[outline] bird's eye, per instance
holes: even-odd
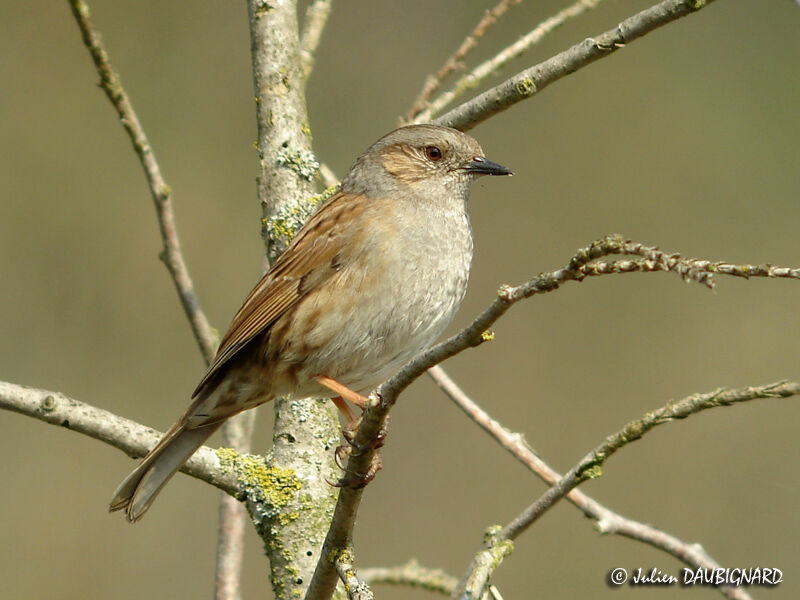
[[[439,147],[430,145],[425,147],[425,156],[432,161],[436,162],[442,158],[442,152]]]

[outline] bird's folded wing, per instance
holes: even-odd
[[[292,242],[250,293],[233,319],[226,334],[222,339],[215,358],[192,395],[196,397],[225,364],[250,341],[288,310],[302,297],[320,286],[344,266],[348,257],[343,255],[343,242],[358,215],[365,209],[364,198],[338,192],[317,211],[297,234]]]

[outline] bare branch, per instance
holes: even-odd
[[[609,509],[578,489],[574,489],[567,494],[566,499],[594,521],[597,530],[602,534],[615,534],[648,544],[671,555],[692,568],[714,569],[722,567],[699,544],[685,542],[670,534],[651,526],[623,516]],[[550,485],[555,484],[562,476],[554,470],[532,451],[521,434],[512,432],[502,426],[470,398],[447,374],[440,365],[429,368],[428,373],[453,402],[509,452],[538,476]],[[742,588],[722,587],[718,590],[726,597],[732,600],[751,600],[750,595]],[[366,572],[362,570],[362,576],[366,577]]]
[[[552,83],[612,53],[651,31],[699,10],[710,4],[714,0],[665,0],[621,22],[617,27],[594,38],[589,38],[567,50],[535,66],[520,72],[509,79],[450,111],[432,122],[465,131],[520,101],[531,97]]]
[[[619,234],[611,234],[578,251],[564,268],[540,275],[516,287],[504,285],[498,291],[496,300],[476,318],[469,326],[447,340],[435,345],[412,360],[378,390],[382,400],[381,404],[391,404],[408,385],[432,366],[470,347],[477,346],[492,337],[487,330],[512,306],[519,301],[534,295],[552,292],[568,281],[582,281],[586,276],[618,273],[612,268],[602,269],[594,267],[594,261],[612,255],[630,255],[642,257],[642,270],[673,272],[677,274],[686,281],[694,281],[710,288],[714,287],[713,270],[705,270],[676,254],[668,254],[654,247],[649,247],[639,243],[627,241]]]
[[[216,338],[198,301],[180,247],[171,201],[171,191],[164,181],[153,152],[125,91],[89,18],[88,5],[78,0],[70,0],[71,7],[101,79],[101,85],[118,113],[144,169],[155,204],[164,247],[161,257],[172,277],[187,316],[206,363],[212,360],[216,352]],[[218,600],[240,600],[239,583],[241,570],[246,511],[239,501],[227,494],[221,499],[215,594]],[[242,453],[249,451],[249,433],[231,420],[223,424],[222,433],[229,444]],[[234,418],[243,422],[249,422],[251,433],[254,412]]]
[[[134,458],[142,457],[160,440],[162,433],[109,412],[70,398],[58,392],[31,388],[6,382],[0,382],[0,408],[9,410],[78,432],[117,448]],[[181,469],[181,471],[210,484],[235,497],[241,497],[242,493],[233,470],[222,468],[216,450],[203,445]]]
[[[672,402],[629,423],[589,453],[555,484],[500,531],[484,543],[484,548],[478,552],[460,583],[455,597],[465,600],[480,597],[494,569],[484,568],[488,561],[494,559],[495,566],[498,552],[506,552],[504,546],[510,543],[531,525],[559,500],[584,481],[599,477],[602,473],[602,464],[618,450],[641,437],[656,426],[678,419],[682,419],[706,409],[765,398],[785,398],[800,394],[800,383],[788,382],[778,382],[762,386],[731,389],[719,389],[709,393],[692,395],[677,401]]]
[[[84,43],[89,51],[100,78],[100,85],[117,112],[144,170],[155,206],[161,233],[163,248],[160,257],[168,269],[176,287],[181,303],[190,323],[196,340],[207,363],[211,361],[215,354],[217,340],[199,303],[186,265],[182,255],[171,202],[171,190],[164,180],[152,149],[128,96],[111,64],[99,37],[90,20],[89,7],[81,0],[70,0],[71,9],[80,29]]]
[[[359,579],[355,573],[354,562],[354,555],[352,547],[339,553],[335,560],[335,568],[337,573],[345,588],[349,600],[373,600],[374,596],[366,582]]]
[[[326,163],[321,163],[319,169],[318,177],[323,184],[326,188],[337,187],[339,184],[339,179]]]
[[[522,0],[501,0],[492,10],[486,10],[478,24],[462,43],[455,53],[450,57],[436,74],[428,77],[422,89],[405,118],[406,122],[412,122],[418,114],[426,108],[431,95],[439,89],[443,83],[444,79],[456,70],[462,67],[462,62],[470,50],[475,47],[486,32],[512,5],[519,4]]]
[[[217,559],[215,575],[215,600],[242,600],[241,580],[244,552],[244,536],[248,522],[246,507],[237,499],[225,494],[220,500],[217,548]],[[256,410],[248,410],[227,420],[222,429],[223,446],[234,449],[238,454],[246,454],[250,452],[252,437],[256,414]]]
[[[313,0],[307,8],[303,25],[303,29],[300,38],[300,59],[304,78],[308,78],[313,68],[315,57],[315,53],[320,41],[322,33],[327,22],[331,9],[332,0]]]
[[[404,585],[446,595],[450,594],[456,587],[458,580],[440,569],[429,569],[421,566],[417,561],[413,559],[403,565],[392,567],[381,567],[361,569],[359,574],[363,580],[373,585],[380,584]]]
[[[260,173],[258,179],[258,199],[261,204],[268,260],[273,261],[288,244],[289,239],[273,239],[269,236],[271,220],[282,210],[290,210],[301,205],[302,201],[314,194],[313,181],[320,167],[311,150],[311,138],[304,95],[305,81],[300,64],[296,0],[274,5],[261,0],[248,0],[258,136],[258,146]]]
[[[460,78],[452,88],[429,103],[415,106],[416,112],[409,113],[409,120],[413,119],[416,122],[427,122],[436,114],[470,89],[474,89],[483,81],[503,68],[507,63],[523,54],[540,42],[550,33],[562,25],[570,19],[575,18],[598,5],[603,0],[579,0],[573,4],[563,9],[539,24],[528,33],[490,59],[482,63]],[[430,98],[430,93],[425,99]],[[434,88],[431,93],[438,89]]]

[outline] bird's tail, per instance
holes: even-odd
[[[128,521],[135,522],[142,517],[162,488],[177,471],[206,440],[221,426],[222,421],[188,429],[183,419],[171,428],[162,439],[145,457],[141,463],[120,485],[115,492],[109,505],[109,511],[124,510]]]

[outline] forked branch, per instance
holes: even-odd
[[[672,402],[627,424],[586,455],[563,477],[501,530],[494,533],[475,556],[471,565],[460,582],[458,590],[452,597],[462,600],[480,598],[489,579],[499,563],[497,555],[498,549],[508,549],[508,543],[515,539],[556,503],[584,481],[601,476],[603,463],[616,452],[630,443],[637,440],[658,425],[685,418],[707,409],[766,398],[785,398],[800,394],[800,383],[788,382],[776,382],[768,385],[733,389],[719,389],[709,393],[692,395],[677,401]],[[742,598],[735,595],[736,588],[729,588],[724,591],[732,598]]]

